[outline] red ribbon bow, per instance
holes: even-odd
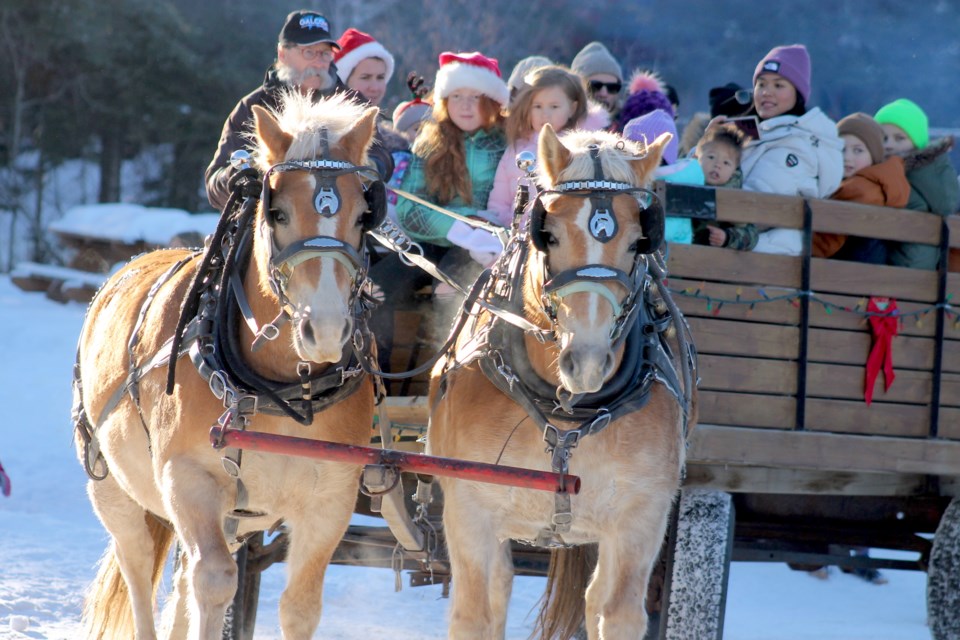
[[[864,398],[868,406],[872,403],[875,382],[881,370],[884,374],[884,392],[888,391],[895,378],[892,360],[892,340],[898,334],[899,324],[896,301],[891,298],[870,297],[867,307],[867,311],[874,315],[868,316],[873,338],[873,344],[865,366],[865,377]]]

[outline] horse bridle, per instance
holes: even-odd
[[[531,243],[542,254],[541,267],[545,280],[541,297],[541,306],[556,330],[558,323],[558,308],[563,298],[574,293],[591,292],[599,295],[610,303],[615,320],[609,336],[614,347],[625,337],[624,328],[630,326],[640,293],[648,282],[645,255],[657,252],[662,247],[664,232],[664,216],[659,197],[652,191],[626,183],[605,179],[599,156],[599,147],[592,145],[590,151],[594,166],[594,179],[563,182],[539,193],[532,207],[529,229]],[[549,249],[543,226],[547,212],[541,198],[548,193],[589,198],[592,208],[588,224],[591,236],[601,242],[608,242],[620,232],[613,211],[613,199],[618,195],[632,195],[638,204],[638,217],[643,235],[634,257],[630,273],[603,264],[591,264],[566,270],[549,278],[545,259]],[[627,293],[619,300],[606,285],[611,283],[620,284]]]
[[[271,287],[280,300],[281,307],[288,316],[293,306],[286,293],[286,286],[296,266],[312,259],[331,258],[345,267],[352,281],[351,306],[356,312],[357,302],[366,283],[369,258],[365,243],[361,243],[360,250],[332,236],[316,236],[297,241],[281,250],[277,245],[269,219],[271,192],[269,179],[272,174],[293,171],[305,171],[316,174],[314,200],[314,206],[319,216],[334,217],[340,210],[341,199],[336,184],[336,179],[343,175],[356,174],[361,182],[368,208],[363,225],[365,230],[377,227],[385,215],[385,189],[378,173],[373,168],[336,160],[316,159],[285,161],[271,166],[264,176],[261,198],[264,215],[261,222],[263,232],[269,239],[269,279]],[[361,177],[367,178],[368,182],[364,183]]]

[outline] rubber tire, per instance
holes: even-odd
[[[735,518],[731,495],[725,492],[683,489],[681,493],[671,579],[669,583],[666,640],[715,639],[722,638],[727,585],[733,542],[733,522]]]
[[[936,530],[931,553],[927,581],[927,608],[929,625],[933,640],[960,640],[960,498],[954,498],[945,511]]]

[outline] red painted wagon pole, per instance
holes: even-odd
[[[242,449],[350,463],[386,465],[400,470],[545,491],[578,494],[580,489],[580,480],[578,476],[507,466],[461,460],[400,451],[350,445],[326,441],[238,430],[213,426],[210,432],[211,441],[216,448],[229,446]]]

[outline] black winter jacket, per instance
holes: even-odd
[[[240,100],[224,124],[217,150],[205,173],[205,181],[208,200],[213,207],[219,211],[223,209],[230,196],[229,181],[235,171],[230,164],[230,158],[233,152],[248,147],[249,139],[244,135],[252,132],[253,120],[252,106],[258,105],[271,109],[277,108],[280,91],[287,86],[277,78],[276,68],[272,66],[267,70],[263,85]],[[384,146],[382,134],[379,127],[375,139],[368,152],[369,157],[385,182],[389,180],[393,172],[394,164],[391,154]],[[339,92],[349,94],[359,101],[368,102],[362,95],[348,88],[337,76],[335,66],[330,64],[330,73],[336,82],[329,88],[314,94],[317,99],[327,97]]]

